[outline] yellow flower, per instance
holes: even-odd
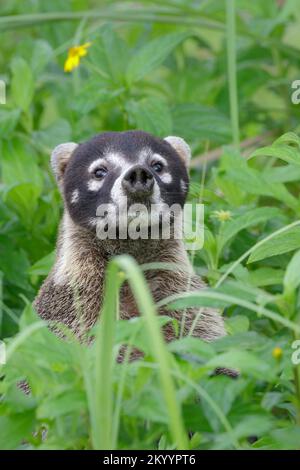
[[[91,46],[91,42],[89,42],[82,45],[76,46],[71,47],[68,52],[68,56],[65,62],[64,67],[64,71],[67,72],[71,72],[76,68],[79,66],[81,58],[87,54],[87,48]]]
[[[212,217],[213,217],[220,221],[220,222],[224,222],[230,220],[232,217],[232,213],[229,211],[221,210],[217,210],[212,213]]]
[[[272,355],[275,359],[280,360],[283,354],[283,352],[281,348],[277,346],[277,347],[274,348],[272,352]]]

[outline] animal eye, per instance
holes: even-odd
[[[103,167],[99,168],[98,168],[94,171],[94,175],[96,179],[101,179],[105,177],[107,173],[107,169]]]
[[[163,168],[163,164],[160,162],[153,162],[151,166],[155,172],[159,173],[161,172]]]

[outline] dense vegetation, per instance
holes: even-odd
[[[300,78],[300,17],[296,1],[239,1],[235,12],[233,2],[176,0],[139,2],[132,8],[129,2],[68,0],[18,2],[13,0],[0,5],[0,23],[1,41],[0,76],[7,84],[7,105],[0,105],[0,145],[1,165],[0,200],[0,336],[7,345],[7,364],[1,369],[0,394],[0,448],[81,449],[97,448],[198,449],[300,449],[300,367],[292,345],[300,335],[299,299],[300,270],[300,211],[299,192],[300,170],[299,106],[291,102],[292,81]],[[89,349],[71,338],[64,342],[52,334],[34,314],[31,303],[45,274],[50,270],[62,202],[49,167],[49,153],[56,144],[71,140],[79,142],[103,130],[121,130],[139,128],[160,136],[181,135],[191,144],[193,152],[190,198],[205,203],[205,247],[192,256],[196,271],[206,278],[210,287],[197,295],[182,296],[172,302],[183,309],[190,305],[214,305],[223,309],[228,336],[209,344],[188,336],[165,346],[161,339],[158,320],[140,269],[127,257],[113,261],[108,274],[108,290],[101,323],[96,326],[96,342]],[[129,322],[115,320],[117,288],[127,276],[137,297],[142,317]],[[114,358],[121,343],[127,342],[145,351],[144,360],[116,365]],[[86,55],[80,58],[80,66],[71,72],[63,71],[69,47],[87,44]],[[239,379],[211,375],[216,367],[225,365],[240,370]],[[26,378],[32,390],[29,397],[16,387],[16,382]],[[236,37],[232,25],[236,18]]]

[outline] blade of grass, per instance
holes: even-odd
[[[193,294],[184,292],[180,294],[175,294],[168,297],[164,299],[156,304],[157,307],[161,307],[181,299],[187,298],[187,299],[191,297],[195,299],[205,299],[220,300],[221,302],[225,302],[232,305],[238,305],[245,308],[255,312],[259,315],[262,315],[274,321],[279,323],[288,328],[296,332],[300,333],[300,326],[293,322],[283,317],[277,313],[265,308],[264,307],[242,299],[238,297],[213,291],[203,289],[202,291],[195,292],[191,293]]]
[[[159,365],[159,374],[164,397],[168,414],[170,432],[178,449],[188,449],[188,442],[181,412],[181,408],[177,398],[174,383],[170,372],[171,366],[171,357],[166,347],[161,329],[156,317],[156,309],[149,289],[141,270],[135,261],[131,258],[127,256],[120,256],[114,260],[126,273],[128,277],[128,281],[132,290],[140,312],[145,317],[146,327],[148,328],[150,343],[153,349],[153,354]]]
[[[93,448],[111,450],[114,446],[112,429],[113,417],[113,386],[112,375],[114,362],[113,353],[116,304],[117,294],[122,280],[120,269],[125,273],[136,301],[140,313],[144,316],[149,335],[150,343],[153,349],[153,354],[159,366],[159,375],[168,414],[170,432],[178,449],[188,449],[188,441],[183,422],[180,405],[176,396],[176,392],[170,370],[171,366],[170,354],[166,347],[159,323],[157,322],[155,306],[142,272],[136,262],[131,257],[123,255],[115,258],[109,264],[106,276],[104,304],[101,319],[97,328],[96,343],[95,390],[93,408],[93,413],[96,418],[92,420],[92,432]]]
[[[95,352],[96,356],[94,376],[95,384],[93,402],[92,437],[93,448],[97,450],[113,450],[113,437],[112,433],[113,413],[113,399],[114,395],[113,388],[113,370],[115,359],[113,354],[115,327],[116,322],[118,293],[121,283],[121,278],[118,265],[113,261],[109,264],[106,275],[104,301],[101,318],[97,327],[95,346]]]
[[[230,110],[232,133],[233,143],[236,148],[239,148],[239,112],[238,108],[237,85],[236,58],[236,37],[235,14],[235,0],[226,0],[226,27],[227,49],[227,61],[228,83],[229,88]]]
[[[60,12],[42,13],[5,16],[0,19],[0,30],[4,31],[19,28],[29,27],[45,23],[63,21],[73,21],[85,19],[91,19],[100,18],[104,21],[129,22],[135,23],[142,22],[152,22],[170,24],[176,24],[193,26],[197,26],[210,29],[223,30],[224,26],[220,23],[205,19],[179,15],[175,15],[171,12],[165,14],[161,13],[137,11],[136,9],[133,14],[129,11],[118,11],[100,9],[102,10],[94,10],[71,12]]]

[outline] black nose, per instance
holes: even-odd
[[[122,185],[126,192],[129,194],[140,196],[146,196],[151,194],[153,187],[154,183],[154,179],[152,174],[147,168],[140,165],[138,165],[129,169],[126,173],[122,181]]]

